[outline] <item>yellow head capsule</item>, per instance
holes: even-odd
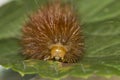
[[[59,60],[61,60],[59,59],[63,60],[65,55],[67,51],[65,47],[63,45],[59,44],[54,44],[56,45],[52,45],[51,48],[51,56],[52,60],[53,58],[58,61]]]

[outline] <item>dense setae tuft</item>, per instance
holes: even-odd
[[[45,6],[44,6],[31,16],[30,19],[23,28],[23,32],[22,43],[24,55],[31,59],[48,60],[56,60],[62,62],[70,63],[79,61],[81,58],[83,54],[84,48],[84,41],[82,33],[81,28],[78,21],[77,22],[77,17],[73,9],[70,5],[66,4],[63,4],[59,2],[53,2],[55,3],[50,3]]]

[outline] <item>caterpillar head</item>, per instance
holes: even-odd
[[[57,61],[62,60],[64,60],[64,57],[67,51],[67,50],[64,46],[59,43],[59,44],[52,45],[51,48],[51,58],[57,60]]]

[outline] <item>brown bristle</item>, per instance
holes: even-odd
[[[57,61],[69,63],[76,62],[82,57],[84,48],[84,41],[80,26],[78,20],[77,22],[77,17],[73,9],[70,5],[66,4],[63,4],[59,2],[52,2],[54,3],[50,3],[40,9],[30,17],[30,19],[23,28],[23,32],[22,43],[24,55],[31,59],[48,60],[59,60]]]

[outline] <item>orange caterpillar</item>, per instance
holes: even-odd
[[[73,8],[69,5],[67,4],[63,4],[59,2],[52,2],[54,3],[50,3],[45,6],[44,6],[31,16],[30,19],[23,28],[23,32],[22,43],[24,55],[31,59],[48,60],[54,60],[67,63],[71,63],[76,62],[80,60],[83,54],[84,48],[84,39],[82,33],[81,28],[78,21],[77,20],[77,16],[74,12]]]

